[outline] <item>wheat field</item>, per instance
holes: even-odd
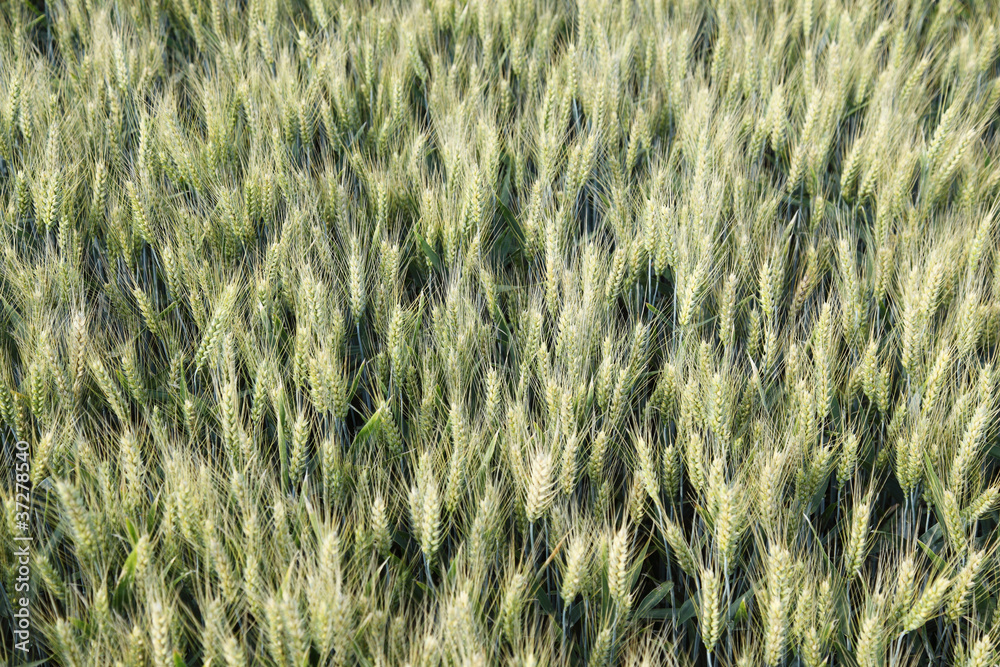
[[[1000,7],[990,0],[579,0],[149,0],[10,0],[0,3],[0,498],[0,660],[9,665],[208,667],[340,665],[686,665],[779,667],[997,665],[1000,636],[1000,445],[997,346],[1000,335]]]

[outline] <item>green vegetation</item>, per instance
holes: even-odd
[[[663,0],[647,2],[512,0],[386,2],[315,0],[9,0],[0,4],[0,418],[2,425],[0,660],[64,666],[627,664],[803,666],[994,665],[998,659],[1000,444],[998,440],[1000,9],[988,0]],[[30,542],[32,645],[27,654],[13,646],[17,536],[28,530]],[[29,528],[18,525],[17,441],[28,442],[32,485]]]

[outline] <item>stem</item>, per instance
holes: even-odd
[[[649,292],[652,285],[652,257],[649,256],[647,266],[647,280],[646,293],[648,299]]]
[[[837,499],[836,516],[836,520],[835,524],[839,524],[840,520],[841,498],[842,490],[842,486],[841,488],[838,484]]]
[[[893,650],[891,664],[895,665],[898,664],[899,653],[900,653],[902,647],[902,643],[906,633],[902,632],[897,639]]]
[[[941,650],[938,660],[938,665],[945,665],[945,658],[950,648],[952,631],[954,626],[949,624],[944,637],[943,647]]]
[[[659,516],[659,525],[664,545],[664,558],[666,565],[667,574],[668,578],[671,583],[670,595],[671,601],[671,613],[675,613],[677,608],[676,605],[676,599],[673,581],[672,565],[669,558],[669,547],[666,538],[662,506],[657,502],[657,509]],[[676,643],[676,623],[674,621],[673,626],[675,645]]]
[[[727,642],[726,643],[727,661],[730,661],[731,655],[732,643],[731,628],[728,617],[731,604],[730,574],[728,570],[728,556],[724,554],[723,558],[724,564],[725,585],[726,607],[725,606]]]
[[[545,568],[546,572],[546,591],[547,595],[551,595],[551,568]],[[546,542],[548,545],[548,523],[543,528]]]
[[[360,320],[356,320],[356,329],[359,348],[363,364],[365,360],[365,355],[360,330]],[[371,411],[371,404],[368,392],[364,393],[366,407]],[[367,376],[367,369],[362,366],[362,372],[363,376]]]
[[[530,544],[530,551],[532,556],[534,556],[534,548],[535,544],[534,533],[534,522],[530,522],[529,526]]]
[[[677,319],[677,295],[676,272],[675,277],[673,288],[672,305],[672,332],[676,337]]]
[[[616,608],[615,615],[615,620],[613,625],[612,634],[612,638],[610,648],[612,658],[611,662],[614,663],[613,657],[615,654],[615,646],[616,642],[618,619],[621,612]]]
[[[562,629],[561,652],[562,655],[565,656],[566,644],[566,636],[567,630],[566,626],[567,620],[567,611],[568,607],[573,603],[570,602],[565,602],[562,612]]]

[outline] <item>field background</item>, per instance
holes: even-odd
[[[83,666],[621,664],[819,666],[996,665],[1000,488],[996,348],[1000,330],[1000,255],[998,251],[1000,8],[984,0],[583,1],[515,0],[384,2],[272,0],[10,1],[0,3],[0,497],[0,659],[10,664]],[[12,630],[21,522],[31,542],[32,650],[15,651]],[[17,507],[17,466],[30,458],[31,508]]]

